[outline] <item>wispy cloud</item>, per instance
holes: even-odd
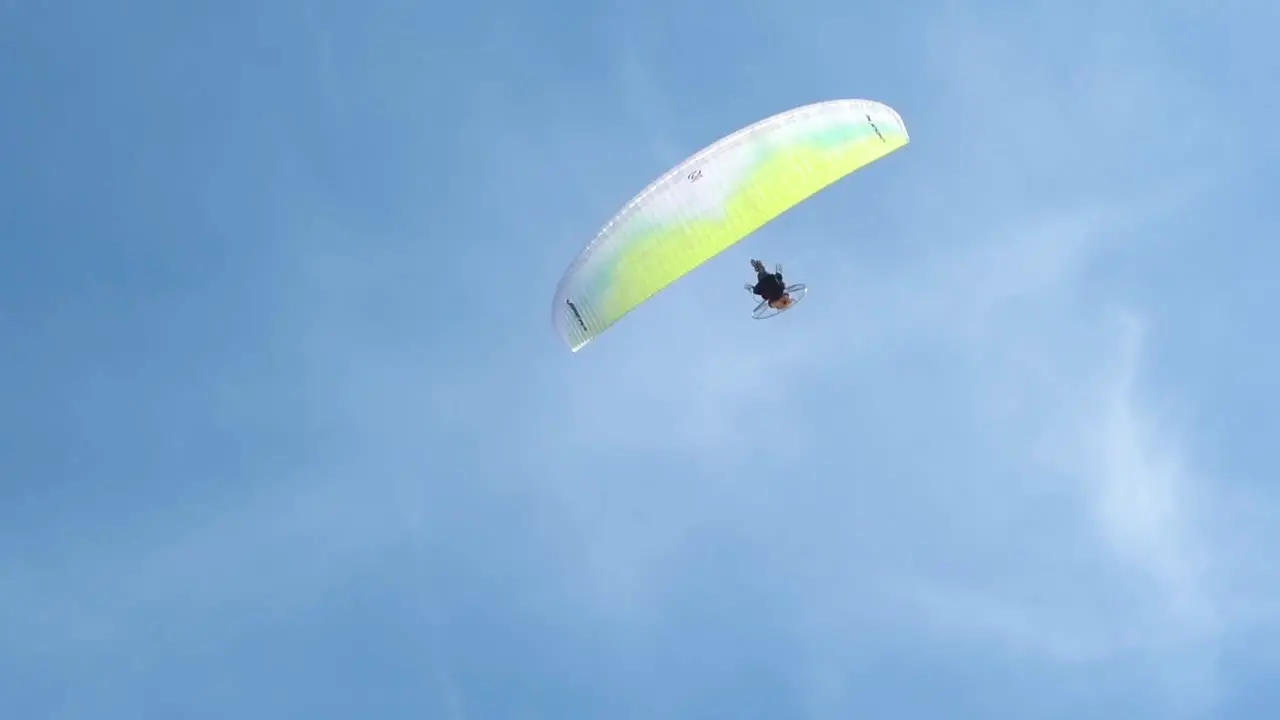
[[[1089,368],[1082,374],[1060,366],[1051,371],[1075,378],[1035,404],[1035,413],[1050,420],[1028,446],[1039,449],[1027,470],[1040,477],[1029,484],[1048,489],[1057,501],[1052,505],[1019,502],[1020,512],[1035,513],[1039,521],[1007,539],[1029,553],[1004,575],[955,584],[949,589],[932,586],[915,595],[926,618],[944,627],[971,633],[984,633],[1018,653],[1032,652],[1073,664],[1137,655],[1177,676],[1168,689],[1172,696],[1196,704],[1209,700],[1216,689],[1215,650],[1225,627],[1211,564],[1219,553],[1192,509],[1211,486],[1187,471],[1176,436],[1166,434],[1140,392],[1141,328],[1134,318],[1125,316],[1110,341],[1089,346]]]

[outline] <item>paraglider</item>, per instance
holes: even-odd
[[[752,258],[751,264],[757,275],[757,283],[744,286],[748,291],[762,299],[753,312],[753,318],[762,319],[774,316],[790,309],[806,295],[807,287],[802,284],[787,286],[783,278],[781,264],[777,265],[773,274],[767,271],[763,262]]]
[[[576,352],[657,293],[829,185],[910,143],[908,133],[898,113],[884,104],[867,100],[837,100],[798,107],[755,123],[713,143],[662,175],[625,205],[582,250],[562,276],[553,301],[553,323],[561,339]],[[761,287],[763,300],[752,315],[761,320],[793,307],[808,292],[804,285],[786,286],[778,276]],[[757,270],[757,282],[761,282],[762,263]]]

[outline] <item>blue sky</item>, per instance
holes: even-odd
[[[1278,516],[1277,267],[1276,9],[1263,2],[788,2],[514,3],[308,2],[7,2],[0,4],[0,710],[5,718],[637,718],[1274,718],[1280,710]],[[549,303],[561,271],[602,222],[652,178],[715,138],[787,107],[838,97],[872,97],[898,109],[913,133],[913,145],[805,204],[664,293],[579,354],[569,354],[550,329]],[[800,312],[755,324],[742,289],[753,256],[780,263],[813,290]]]

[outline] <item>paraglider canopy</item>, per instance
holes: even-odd
[[[659,178],[628,202],[580,253],[562,276],[553,301],[553,322],[559,336],[576,352],[655,294],[828,185],[908,144],[910,138],[898,113],[884,104],[867,100],[835,100],[789,110],[742,129],[701,150]]]

